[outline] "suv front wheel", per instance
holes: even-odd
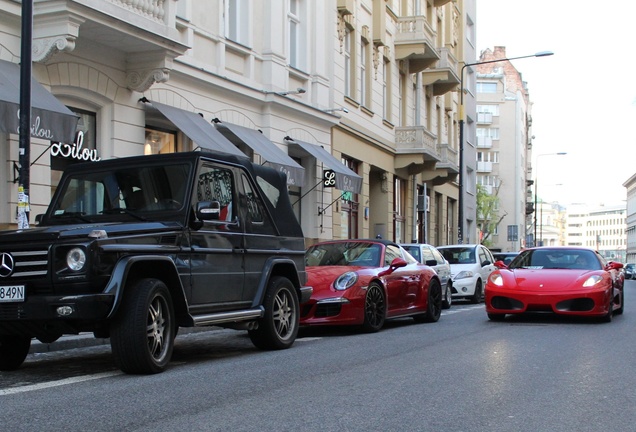
[[[265,309],[265,313],[263,318],[259,320],[258,328],[248,332],[252,342],[258,349],[285,349],[291,347],[295,340],[299,329],[299,303],[296,291],[289,279],[279,276],[275,276],[271,278],[268,286],[263,305]]]
[[[111,327],[111,345],[115,363],[124,373],[141,374],[150,374],[162,372],[170,361],[174,345],[175,331],[175,317],[170,292],[164,283],[157,279],[141,279],[136,284],[127,288],[119,311]]]

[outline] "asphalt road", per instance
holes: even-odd
[[[636,431],[636,373],[631,369],[636,349],[636,281],[626,281],[626,312],[608,324],[586,320],[548,316],[513,317],[500,324],[488,321],[482,305],[456,304],[435,324],[415,324],[409,319],[392,322],[380,333],[363,335],[347,329],[311,329],[304,331],[291,350],[266,352],[255,350],[244,331],[220,330],[179,335],[171,367],[164,373],[151,376],[124,376],[113,366],[108,345],[30,354],[21,370],[0,374],[0,429],[8,431],[412,431]]]

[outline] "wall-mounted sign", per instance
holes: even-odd
[[[336,185],[336,174],[334,170],[324,170],[323,173],[323,186],[327,188],[334,188]]]
[[[74,159],[80,161],[97,161],[101,160],[96,149],[83,148],[84,138],[84,132],[79,130],[76,134],[75,142],[71,144],[56,142],[52,143],[51,148],[51,156]]]

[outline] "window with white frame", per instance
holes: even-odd
[[[490,104],[486,105],[477,105],[477,112],[480,113],[489,113],[493,115],[491,116],[499,116],[499,105],[493,104]]]
[[[228,39],[246,46],[249,46],[249,0],[225,0],[225,35]]]
[[[306,42],[306,32],[303,17],[305,16],[304,9],[304,2],[301,0],[290,0],[288,16],[289,28],[289,65],[297,69],[304,69],[306,61],[305,56],[306,49],[304,49]]]
[[[484,128],[478,127],[476,131],[476,132],[477,137],[485,137],[493,139],[499,139],[499,128]]]
[[[497,93],[497,82],[488,82],[478,81],[476,84],[476,92],[479,93]]]

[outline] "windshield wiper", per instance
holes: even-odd
[[[148,219],[144,218],[145,217],[139,215],[135,212],[125,208],[117,207],[116,208],[106,209],[101,212],[103,214],[121,214],[123,213],[131,216],[141,221],[148,221]]]
[[[65,213],[55,214],[52,219],[69,219],[73,218],[78,219],[84,222],[91,223],[92,223],[92,220],[84,216],[87,214],[83,212],[63,212]]]

